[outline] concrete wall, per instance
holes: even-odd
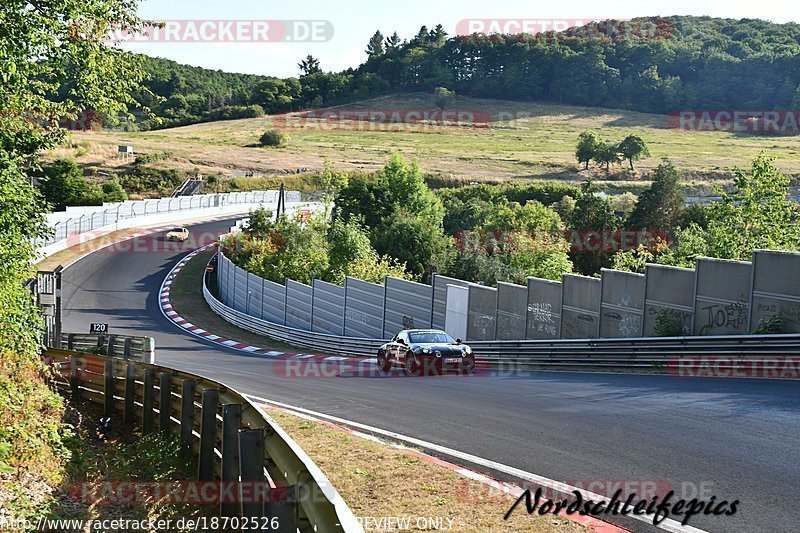
[[[561,339],[576,339],[597,338],[599,334],[600,310],[600,298],[601,282],[599,278],[595,278],[570,274],[564,274],[562,280]]]
[[[466,281],[435,274],[432,281],[433,293],[431,327],[440,329],[445,328],[446,322],[447,301],[448,293],[448,285],[453,285],[461,287],[466,287],[470,285]]]
[[[642,332],[645,294],[645,275],[608,269],[602,269],[600,332],[600,338],[621,338],[640,337]]]
[[[653,336],[657,317],[659,313],[663,309],[671,313],[681,323],[684,335],[691,335],[693,327],[694,299],[694,284],[695,272],[691,269],[659,265],[647,264],[645,271],[646,281],[643,332],[644,336]]]
[[[530,277],[528,281],[527,320],[526,339],[551,340],[560,339],[561,319],[562,289],[562,282]]]
[[[513,340],[525,338],[527,317],[527,287],[514,284],[499,282],[497,286],[497,307],[496,338],[499,340]]]
[[[311,330],[312,306],[312,287],[295,281],[286,279],[286,325],[300,329]]]
[[[457,285],[447,285],[445,320],[445,324],[444,329],[454,338],[463,340],[467,338],[468,312],[469,296],[469,288]]]
[[[383,338],[383,324],[384,296],[385,290],[383,286],[348,277],[345,283],[346,294],[345,305],[345,336],[364,338]]]
[[[497,289],[476,285],[469,285],[468,290],[469,295],[468,312],[468,317],[467,340],[494,340],[496,332],[497,300]]]
[[[752,265],[748,262],[703,258],[697,258],[695,284],[694,335],[732,335],[749,333],[749,304],[752,279]]]
[[[431,328],[432,300],[432,286],[391,277],[385,277],[385,302],[383,337],[390,338],[403,329],[426,328]]]
[[[315,279],[312,284],[313,292],[313,304],[312,325],[313,331],[337,335],[343,335],[344,329],[345,290],[343,286],[336,285]]]
[[[800,253],[768,251],[757,250],[753,257],[753,271],[752,294],[750,328],[752,332],[757,329],[761,320],[766,320],[779,314],[782,318],[781,333],[800,333]]]

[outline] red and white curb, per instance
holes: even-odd
[[[163,282],[159,292],[159,303],[162,314],[173,323],[189,334],[234,350],[273,359],[298,359],[323,362],[338,362],[349,360],[364,362],[364,358],[353,358],[297,353],[288,353],[267,348],[263,348],[216,335],[187,321],[173,308],[170,298],[170,290],[178,273],[184,268],[186,264],[198,254],[216,245],[209,244],[191,252],[180,260],[170,271]]]
[[[506,494],[516,499],[523,495],[524,491],[521,487],[494,479],[481,473],[441,459],[402,444],[382,439],[371,434],[359,431],[304,413],[283,407],[269,406],[278,410],[298,417],[307,420],[322,424],[333,429],[386,446],[404,451],[421,459],[452,471],[461,476],[471,481],[486,485],[491,494]],[[594,517],[587,515],[572,515],[560,512],[559,516],[587,528],[596,533],[628,533],[629,530]]]

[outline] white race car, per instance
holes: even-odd
[[[188,239],[190,234],[188,229],[183,227],[179,228],[173,228],[169,230],[166,234],[166,239],[169,241],[184,241]]]

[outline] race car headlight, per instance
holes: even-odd
[[[431,350],[427,348],[422,348],[422,353],[429,354],[431,353]]]
[[[463,349],[463,353],[467,355],[473,354],[472,353],[472,349],[468,346],[464,346]]]

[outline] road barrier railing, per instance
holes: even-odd
[[[182,454],[197,461],[197,481],[227,483],[236,488],[233,499],[219,499],[221,516],[278,518],[277,531],[326,532],[363,531],[353,513],[326,477],[306,454],[260,407],[232,388],[210,379],[166,367],[135,361],[49,348],[42,358],[53,370],[51,380],[61,390],[72,397],[87,400],[102,406],[106,416],[122,415],[125,425],[139,424],[144,435],[156,432],[178,435]],[[252,494],[267,494],[266,503]]]
[[[155,363],[155,340],[151,337],[143,337],[108,334],[85,334],[61,332],[61,346],[68,350],[102,355],[129,360],[135,360],[151,364]]]
[[[478,366],[509,369],[562,368],[601,368],[613,370],[666,370],[668,366],[685,357],[716,357],[714,368],[719,371],[741,369],[743,365],[761,364],[777,357],[800,357],[800,334],[774,334],[767,335],[661,337],[547,341],[535,340],[468,341],[475,353]],[[346,337],[313,332],[268,322],[229,307],[216,298],[208,286],[209,275],[205,275],[203,285],[204,298],[213,311],[228,322],[242,329],[292,345],[329,353],[357,356],[375,356],[380,346],[388,340]]]

